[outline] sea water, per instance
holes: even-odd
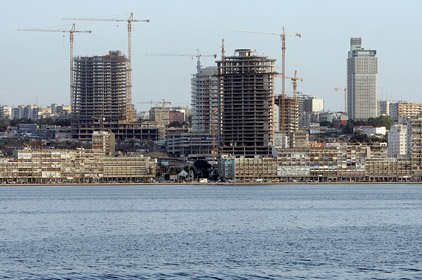
[[[422,279],[422,185],[378,185],[213,186],[22,186],[0,187],[0,279],[233,279]]]

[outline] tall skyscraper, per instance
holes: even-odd
[[[354,120],[366,120],[369,118],[374,118],[378,116],[377,111],[378,107],[377,98],[377,77],[378,69],[377,64],[376,50],[365,50],[362,46],[362,38],[350,38],[350,50],[348,53],[347,66],[347,70],[348,118]]]
[[[199,67],[197,73],[191,78],[192,94],[191,98],[192,102],[192,132],[211,133],[212,127],[212,123],[216,123],[215,113],[218,108],[218,86],[217,67],[213,66],[204,68]]]
[[[274,92],[275,60],[267,57],[257,55],[253,49],[237,49],[234,56],[223,57],[221,61],[217,61],[219,83],[220,101],[218,122],[219,122],[219,136],[220,153],[228,155],[250,157],[271,155],[271,151],[274,140]]]

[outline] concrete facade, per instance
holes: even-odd
[[[218,107],[218,86],[217,67],[213,66],[211,67],[199,68],[197,73],[192,77],[191,82],[192,92],[191,96],[192,108],[192,132],[199,133],[212,133],[212,123],[217,126],[217,119],[213,113],[215,114]]]
[[[375,50],[366,50],[362,48],[362,42],[361,38],[351,38],[350,43],[350,50],[348,54],[347,65],[347,72],[348,118],[357,121],[367,120],[369,118],[375,118],[378,116],[377,85],[378,63]]]

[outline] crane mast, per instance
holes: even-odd
[[[343,92],[344,96],[344,111],[347,115],[347,102],[348,104],[347,99],[347,88],[335,88],[335,91],[338,92]]]
[[[277,36],[280,37],[281,43],[281,53],[282,71],[281,75],[282,79],[282,86],[281,99],[279,99],[279,107],[283,113],[285,109],[285,98],[286,94],[285,90],[286,70],[285,68],[286,64],[286,35],[284,27],[282,27],[282,33],[262,32],[246,30],[242,30],[232,29],[232,31],[241,32],[260,34]],[[280,130],[283,132],[285,129],[285,123],[284,114],[281,114],[281,119]],[[293,36],[301,38],[302,37],[301,33],[296,33],[289,36]]]
[[[92,31],[90,30],[76,30],[76,27],[74,22],[69,30],[51,29],[18,29],[18,31],[35,32],[43,32],[64,33],[69,33],[70,46],[69,49],[69,72],[70,78],[69,76],[70,88],[71,104],[73,104],[73,90],[72,90],[74,82],[73,77],[74,55],[74,34],[77,33],[92,33]]]

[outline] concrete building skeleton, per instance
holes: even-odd
[[[250,49],[237,49],[234,56],[223,57],[222,61],[217,61],[220,98],[218,119],[219,143],[219,150],[220,154],[228,154],[234,156],[254,157],[271,155],[271,150],[274,140],[274,92],[275,60],[267,57],[256,55],[254,50]]]
[[[123,140],[129,138],[135,138],[143,140],[158,140],[158,128],[152,128],[142,127],[134,121],[134,106],[128,92],[128,73],[130,70],[128,64],[128,59],[118,51],[110,51],[108,55],[87,57],[78,57],[74,59],[72,93],[71,97],[72,115],[72,132],[73,138],[85,141],[91,141],[92,132],[104,130],[113,132],[116,136],[116,140]]]
[[[197,133],[212,133],[212,123],[217,124],[217,119],[213,117],[213,112],[218,109],[218,86],[217,67],[212,66],[203,68],[199,67],[197,73],[193,75],[191,80],[192,92],[191,101],[192,99],[192,132]]]

